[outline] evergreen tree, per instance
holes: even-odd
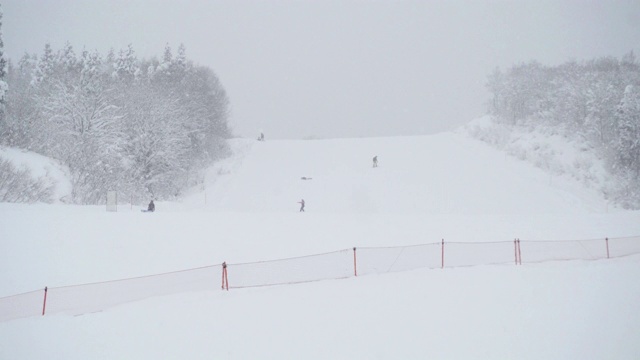
[[[625,90],[624,95],[616,111],[616,118],[618,138],[617,145],[617,168],[629,172],[636,177],[640,177],[640,93],[637,88],[632,85],[628,85]]]
[[[0,103],[4,105],[4,96],[7,89],[6,85],[7,67],[7,60],[4,54],[4,46],[2,30],[2,18],[3,16],[0,8],[0,79],[4,84],[4,86],[0,86]]]
[[[138,62],[133,47],[130,43],[126,49],[120,50],[119,55],[115,60],[113,76],[127,83],[131,83],[135,78],[138,72]]]
[[[617,199],[624,207],[631,208],[636,208],[640,207],[640,93],[637,87],[630,85],[625,88],[624,95],[616,111],[616,119],[618,136],[618,140],[616,144],[616,157],[615,170],[620,182],[621,189],[616,195]]]
[[[186,49],[184,45],[185,44],[180,44],[179,48],[178,49],[176,57],[173,61],[177,70],[185,72],[187,68]]]
[[[55,60],[53,52],[51,46],[48,42],[45,46],[44,51],[41,57],[39,58],[37,66],[35,70],[34,79],[34,83],[37,84],[41,83],[45,81],[51,80],[52,76],[54,72],[55,64]]]
[[[7,137],[8,133],[8,129],[6,121],[6,95],[8,90],[7,77],[7,61],[4,55],[4,46],[2,32],[2,12],[0,8],[0,143]]]

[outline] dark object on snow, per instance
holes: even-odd
[[[312,178],[310,177],[301,177],[301,180],[312,180]]]
[[[297,203],[301,204],[301,206],[299,212],[305,212],[304,207],[305,209],[305,203],[304,199],[301,199],[301,201]]]
[[[374,168],[378,167],[378,163],[377,156],[374,156],[373,159],[373,166]]]
[[[265,134],[261,133],[257,140],[260,141],[264,141],[264,135]]]
[[[148,206],[147,212],[154,212],[155,210],[155,205],[153,201],[152,199]]]

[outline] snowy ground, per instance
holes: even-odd
[[[573,179],[551,175],[460,134],[445,133],[433,136],[309,141],[232,141],[236,156],[211,169],[205,186],[178,203],[157,202],[157,213],[145,214],[138,211],[145,204],[121,205],[117,213],[106,213],[104,207],[0,204],[0,297],[45,288],[126,278],[229,262],[236,263],[292,257],[357,247],[408,245],[440,241],[487,242],[491,241],[595,239],[640,235],[640,212],[623,211],[609,206],[596,192],[585,188]],[[636,309],[640,296],[640,256],[619,259],[469,267],[414,271],[292,285],[220,291],[220,278],[213,279],[211,289],[152,298],[84,314],[57,314],[0,322],[0,359],[245,359],[249,358],[440,359],[640,359],[640,314]],[[306,213],[298,213],[298,200],[306,199]],[[379,155],[379,168],[371,168],[372,156]]]

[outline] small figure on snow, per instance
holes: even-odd
[[[155,210],[155,205],[153,201],[154,200],[151,200],[148,206],[147,212],[154,212]]]
[[[305,209],[305,203],[304,199],[301,199],[301,201],[297,203],[301,204],[301,206],[299,212],[305,212],[304,207]]]
[[[257,140],[260,141],[264,141],[264,135],[261,131],[260,135]]]
[[[374,156],[373,159],[373,166],[374,168],[378,167],[378,161],[377,156]]]

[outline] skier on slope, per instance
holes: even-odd
[[[154,212],[155,210],[155,205],[153,201],[154,200],[151,200],[148,206],[147,212]]]
[[[378,164],[377,155],[373,157],[373,166],[374,168],[378,167]]]
[[[305,212],[304,207],[305,209],[305,203],[304,199],[301,199],[301,201],[297,203],[301,204],[301,206],[299,212]]]

